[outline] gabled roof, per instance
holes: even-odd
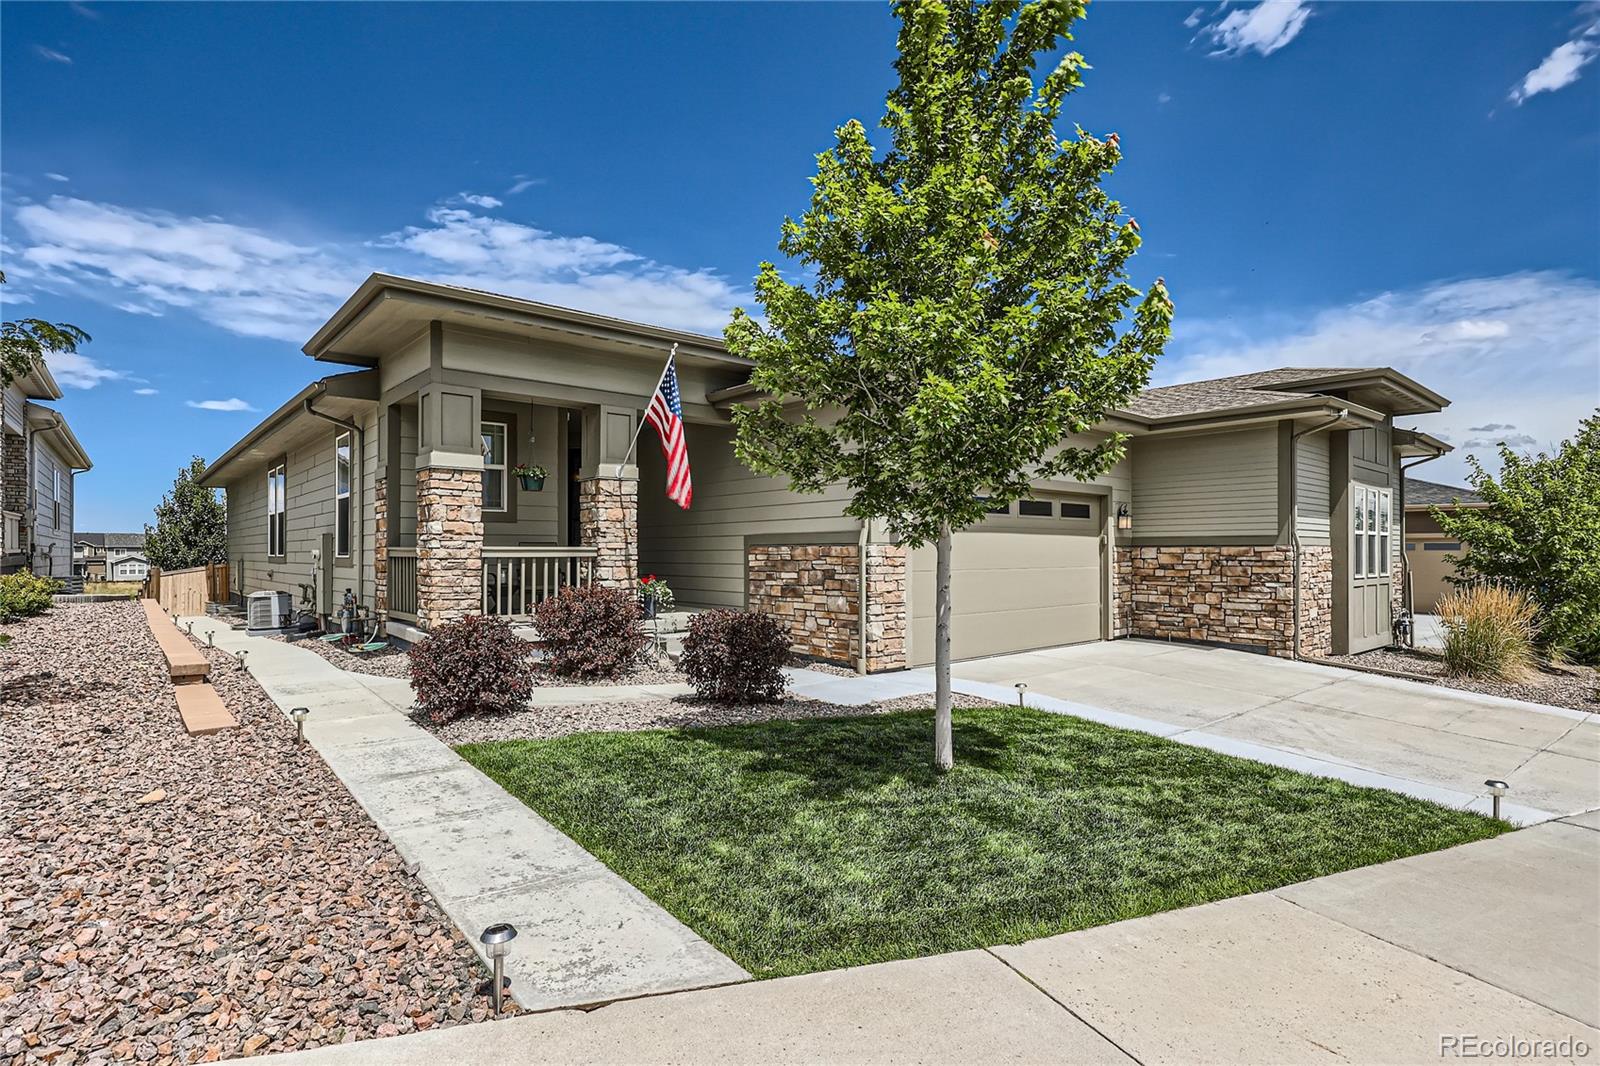
[[[1425,480],[1407,476],[1404,487],[1406,506],[1450,506],[1458,503],[1465,505],[1481,504],[1485,501],[1470,489]]]
[[[1282,368],[1148,389],[1119,412],[1143,420],[1186,418],[1276,404],[1289,405],[1312,396],[1336,396],[1395,415],[1440,411],[1449,401],[1395,370],[1382,367],[1343,367],[1339,368]]]
[[[92,462],[61,413],[43,405],[27,401],[24,408],[26,420],[37,435],[45,438],[51,446],[74,470],[87,471],[92,467]]]

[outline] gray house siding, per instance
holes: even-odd
[[[73,471],[67,461],[35,434],[30,441],[33,457],[33,504],[35,516],[32,539],[34,568],[38,573],[60,577],[72,574],[72,540],[74,500],[74,480]],[[59,501],[55,494],[56,476],[59,475]]]
[[[1275,428],[1269,427],[1179,437],[1150,437],[1134,440],[1130,448],[1137,506],[1134,521],[1134,543],[1150,545],[1272,544],[1279,534],[1278,434]]]

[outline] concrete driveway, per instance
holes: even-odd
[[[1025,682],[1030,703],[1266,762],[1399,791],[1453,805],[1487,810],[1484,780],[1497,777],[1512,785],[1505,812],[1515,822],[1529,824],[1600,807],[1600,725],[1594,715],[1340,669],[1222,649],[1139,640],[1118,640],[957,663],[953,671],[959,691],[1014,701],[1014,683]]]

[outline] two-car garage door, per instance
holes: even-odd
[[[954,536],[952,556],[952,654],[956,660],[1101,639],[1105,564],[1101,546],[1104,501],[1098,496],[1044,495],[1021,502]],[[911,665],[931,664],[934,654],[935,551],[931,544],[911,553]]]

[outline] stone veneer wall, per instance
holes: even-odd
[[[1308,657],[1324,657],[1332,654],[1333,601],[1333,550],[1331,546],[1302,546],[1301,553],[1301,655]]]
[[[1114,555],[1111,590],[1111,634],[1114,639],[1132,636],[1132,607],[1133,547],[1116,547]]]
[[[1172,638],[1258,646],[1276,656],[1292,656],[1292,550],[1286,547],[1206,546],[1167,546],[1131,548],[1131,635],[1145,637]]]
[[[797,654],[847,666],[857,666],[859,631],[860,550],[856,544],[810,545],[754,545],[747,548],[748,608],[778,616],[788,627]],[[900,669],[906,665],[906,607],[907,553],[901,545],[873,544],[867,547],[867,667],[869,671]]]
[[[386,476],[379,476],[374,483],[374,550],[373,554],[375,610],[380,613],[386,612],[388,608],[387,585],[388,564]]]
[[[0,444],[0,488],[0,509],[19,513],[26,510],[27,500],[27,479],[26,445],[23,435],[7,431],[0,431],[3,440]]]
[[[639,560],[635,540],[638,529],[638,483],[636,478],[595,477],[580,481],[578,503],[581,544],[597,548],[593,580],[597,585],[632,589],[636,580]]]
[[[482,611],[482,477],[479,471],[440,467],[424,467],[417,470],[417,586],[419,619],[426,628]]]

